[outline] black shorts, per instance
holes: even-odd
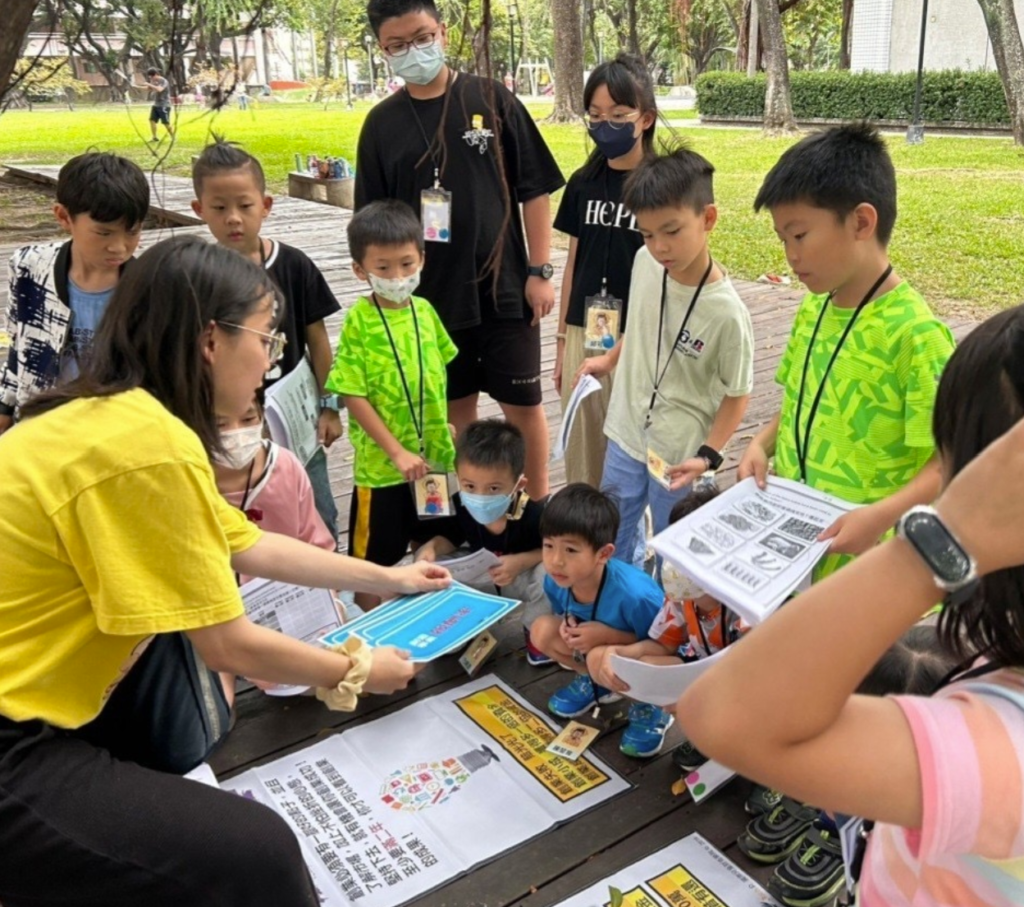
[[[170,125],[170,108],[153,104],[151,108],[149,121],[153,123],[162,123],[169,127]]]
[[[531,326],[532,310],[526,305],[526,313],[523,319],[498,319],[490,312],[484,313],[482,323],[473,327],[451,331],[450,336],[460,352],[447,368],[447,400],[458,400],[484,391],[498,402],[516,406],[536,406],[542,402],[540,366],[540,324]]]
[[[423,544],[436,534],[431,527],[432,520],[423,521],[418,518],[412,491],[408,483],[378,488],[354,487],[349,517],[349,533],[348,552],[351,556],[384,566],[393,566],[405,556],[412,541]]]

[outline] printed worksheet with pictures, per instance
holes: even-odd
[[[651,541],[654,549],[752,625],[762,622],[797,588],[828,550],[829,542],[815,541],[820,533],[855,505],[789,480],[769,476],[767,489],[759,490],[753,478],[746,479],[659,534]]]

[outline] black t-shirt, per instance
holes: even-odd
[[[554,228],[578,239],[566,324],[585,327],[585,298],[600,292],[603,277],[607,278],[609,294],[622,300],[621,329],[625,329],[631,274],[635,254],[643,245],[643,240],[636,227],[635,218],[621,203],[622,186],[630,171],[616,170],[604,163],[595,175],[589,175],[589,167],[582,168],[571,175],[554,222]]]
[[[267,271],[281,290],[286,299],[285,316],[280,329],[284,332],[287,340],[279,365],[279,377],[290,373],[306,353],[306,329],[308,325],[318,322],[340,310],[340,306],[321,272],[305,253],[296,248],[274,240],[265,265]],[[267,380],[266,385],[272,384],[274,380]]]
[[[460,493],[454,493],[453,498],[455,505],[455,515],[430,522],[430,528],[435,536],[442,536],[457,547],[467,546],[474,552],[484,548],[498,555],[513,554],[535,551],[543,547],[540,532],[540,519],[545,504],[528,499],[524,495],[513,507],[513,516],[518,515],[518,519],[508,518],[504,532],[496,535],[489,532],[485,526],[477,522],[461,504]]]
[[[482,311],[488,306],[500,319],[524,318],[528,258],[518,205],[557,190],[565,183],[555,161],[524,105],[499,83],[461,72],[452,84],[438,159],[441,186],[452,193],[451,243],[427,242],[425,265],[418,293],[433,304],[448,331],[480,324]],[[356,209],[376,200],[393,197],[407,202],[420,216],[420,192],[433,186],[435,162],[427,152],[427,143],[437,134],[446,97],[415,101],[404,88],[374,106],[363,124],[358,143],[355,195]],[[484,274],[487,261],[497,245],[505,216],[502,183],[495,146],[495,135],[501,140],[505,178],[512,206],[503,245],[496,293],[491,273]]]

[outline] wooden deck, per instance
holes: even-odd
[[[678,777],[666,753],[681,738],[677,728],[672,728],[663,756],[644,762],[628,759],[618,752],[619,733],[608,733],[595,744],[594,752],[633,783],[633,789],[566,824],[527,843],[412,904],[416,907],[547,907],[696,829],[741,866],[764,882],[769,872],[746,859],[733,843],[747,820],[741,805],[751,786],[739,779],[698,806],[686,795],[674,796],[669,788]],[[251,690],[238,697],[238,724],[212,762],[218,775],[234,773],[303,747],[320,737],[393,712],[418,698],[456,686],[467,678],[453,657],[430,664],[409,690],[386,699],[375,697],[363,702],[356,717],[331,713],[311,698],[273,699]],[[777,410],[780,392],[772,380],[800,296],[799,292],[738,280],[736,286],[751,312],[756,338],[755,391],[742,426],[726,450],[725,482],[731,482],[739,454],[751,436]],[[348,211],[291,199],[278,199],[263,234],[303,248],[323,272],[345,310],[363,288],[351,272],[345,236]],[[514,616],[495,630],[501,644],[487,668],[519,691],[541,711],[552,692],[567,682],[568,676],[558,668],[531,668],[523,656],[520,621]],[[187,206],[193,195],[187,180],[167,178],[155,187],[155,209],[169,226],[145,233],[144,246],[172,233],[206,234]],[[343,527],[347,521],[351,479],[351,448],[344,438],[329,451],[331,475]],[[552,434],[560,425],[560,404],[549,378],[544,379],[544,402]],[[549,375],[554,356],[555,318],[547,318],[543,328],[543,365]],[[15,174],[53,183],[57,167],[12,167]],[[552,486],[557,488],[565,478],[560,464],[553,467]],[[342,313],[328,322],[332,338],[336,338],[342,318]],[[973,325],[962,321],[951,325],[959,337]],[[496,404],[482,400],[481,413],[496,414]],[[554,261],[559,276],[565,254],[559,254]],[[0,246],[0,257],[10,256],[11,247]],[[621,720],[626,708],[616,707]]]

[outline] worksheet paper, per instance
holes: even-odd
[[[674,706],[684,691],[699,677],[729,652],[728,647],[711,656],[692,662],[675,665],[652,665],[614,654],[611,657],[611,665],[616,676],[629,685],[628,695],[630,699],[659,706]]]
[[[272,440],[292,451],[303,464],[307,464],[318,448],[317,428],[320,409],[319,404],[320,394],[315,376],[308,360],[304,357],[294,369],[267,389],[265,400],[265,420]]]
[[[545,751],[557,732],[554,724],[500,680],[485,676],[324,740],[308,748],[223,782],[222,787],[263,803],[278,811],[295,831],[325,906],[396,907],[433,889],[628,789],[630,785],[588,752],[574,762]]]
[[[565,453],[574,422],[580,406],[585,398],[591,394],[601,389],[601,381],[588,374],[580,378],[568,400],[565,409],[560,430],[555,440],[551,456],[551,460],[559,460],[564,458]]]
[[[735,907],[758,907],[778,904],[766,891],[698,833],[692,833],[649,857],[612,875],[570,898],[559,903],[556,907],[605,907],[610,903],[612,887],[622,894],[622,907]]]
[[[488,549],[482,548],[475,552],[463,556],[446,559],[441,559],[437,562],[447,569],[455,582],[470,586],[482,585],[488,583],[494,585],[489,573],[490,568],[500,564],[500,558]]]
[[[855,505],[789,480],[769,476],[767,489],[760,490],[752,477],[742,481],[653,538],[651,544],[655,551],[688,575],[707,592],[738,613],[752,626],[762,622],[788,598],[826,553],[830,542],[816,542],[817,536],[843,514],[855,509]]]

